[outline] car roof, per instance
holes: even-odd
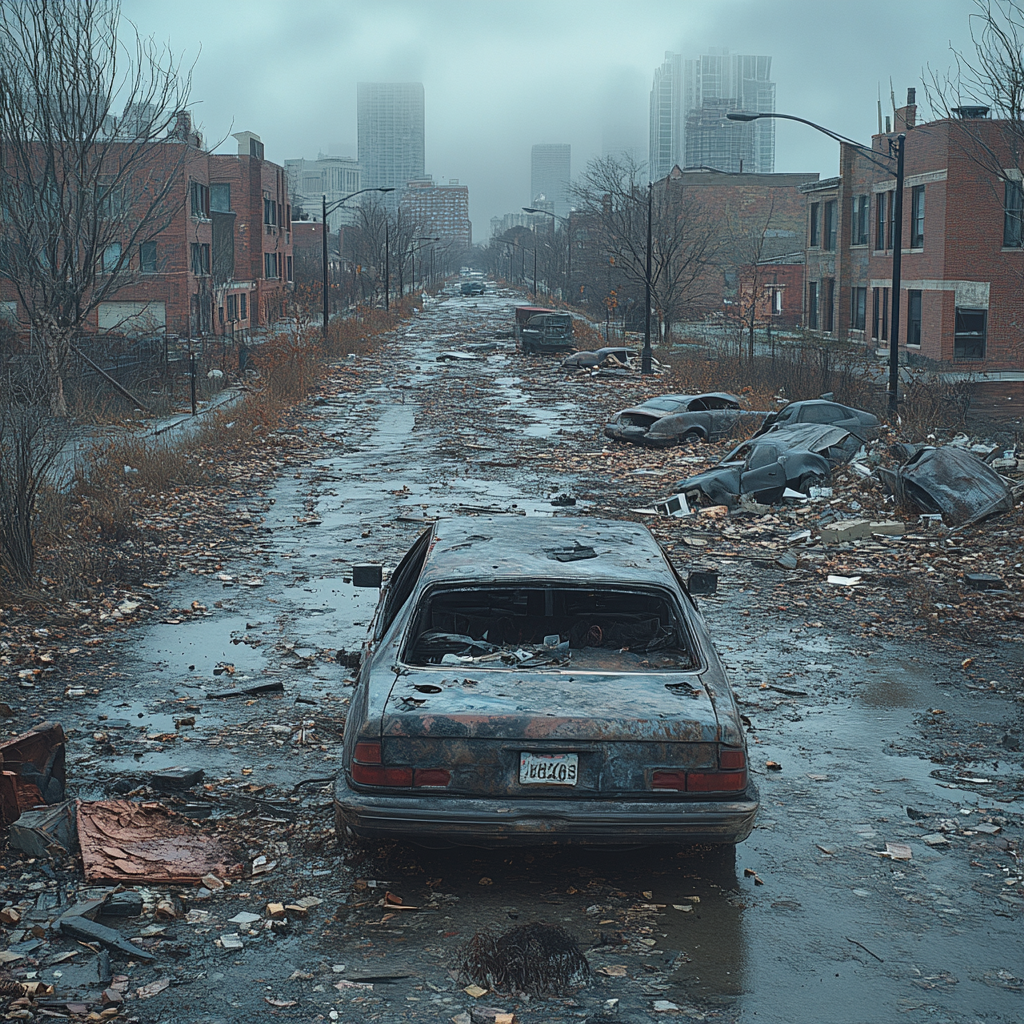
[[[677,591],[679,584],[656,541],[645,527],[629,522],[587,517],[563,517],[484,516],[440,519],[433,528],[433,535],[420,577],[423,584],[455,583],[466,584],[514,583],[527,579],[547,579],[569,584],[608,583],[667,587]],[[570,551],[576,547],[592,548],[597,556],[560,562],[552,553]]]

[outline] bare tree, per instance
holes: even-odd
[[[23,361],[10,364],[0,381],[0,587],[19,588],[31,582],[35,562],[35,546],[34,542],[37,496],[61,456],[69,437],[69,425],[67,419],[50,417],[44,380],[37,367]]]
[[[643,285],[646,279],[648,188],[653,190],[650,198],[652,227],[651,272],[652,303],[668,338],[673,325],[700,302],[706,291],[709,272],[716,267],[722,240],[715,220],[685,185],[666,180],[648,186],[645,165],[628,157],[593,159],[579,179],[569,188],[584,230],[603,255],[614,259],[614,265],[630,281]],[[604,282],[594,281],[594,290],[598,292]]]
[[[99,304],[111,297],[139,271],[140,246],[168,226],[181,201],[176,185],[191,146],[181,144],[176,160],[168,156],[168,140],[192,131],[186,108],[191,76],[168,50],[122,25],[119,0],[0,0],[0,210],[0,282],[6,281],[16,295],[42,352],[48,403],[53,415],[67,416],[63,377],[75,336]]]

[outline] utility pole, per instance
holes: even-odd
[[[322,284],[323,288],[323,342],[326,346],[328,336],[329,312],[328,285],[328,242],[327,235],[328,229],[326,196],[325,193],[322,197],[322,256],[323,278]]]
[[[389,236],[389,218],[385,210],[385,311],[389,310],[390,292]]]
[[[904,155],[906,135],[902,132],[896,139],[896,176],[893,243],[892,274],[892,310],[891,317],[888,401],[888,411],[893,427],[898,413],[900,314],[900,305],[903,209],[904,187]]]
[[[645,282],[645,329],[641,368],[642,374],[652,374],[651,327],[651,284],[652,262],[652,213],[653,183],[649,183],[648,190],[647,217],[647,236]]]

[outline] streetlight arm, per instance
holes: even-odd
[[[743,122],[749,122],[763,118],[786,119],[807,125],[836,141],[842,144],[851,146],[865,154],[867,158],[890,174],[896,174],[892,167],[878,163],[877,158],[887,159],[895,162],[895,158],[875,151],[871,148],[806,119],[796,116],[782,113],[766,112],[751,113],[738,111],[728,111],[725,116],[728,120]]]
[[[527,208],[522,208],[523,212],[534,214],[541,214],[549,216],[563,223],[568,224],[570,219],[559,216],[550,211],[533,208]]]

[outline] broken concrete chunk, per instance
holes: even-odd
[[[230,950],[239,950],[244,948],[244,944],[238,934],[235,933],[231,934],[225,934],[220,937],[220,943],[222,948]]]
[[[266,911],[268,916],[273,919],[279,919],[285,917],[285,909],[283,903],[275,902],[271,902],[267,904]]]
[[[839,521],[821,528],[821,540],[826,543],[841,543],[870,537],[872,532],[872,524],[866,519],[852,519]]]
[[[99,912],[103,915],[122,917],[132,917],[139,916],[143,910],[143,897],[139,892],[132,890],[128,890],[118,893],[112,893],[102,904]]]
[[[178,767],[165,769],[150,774],[150,784],[157,789],[164,789],[177,790],[189,788],[201,782],[205,776],[201,768],[186,768]]]
[[[998,575],[987,573],[965,573],[964,578],[965,582],[969,588],[980,591],[987,590],[1001,590],[1006,589],[1004,580]]]
[[[9,828],[9,844],[11,848],[20,850],[34,857],[49,858],[55,856],[65,856],[76,849],[77,840],[74,805],[73,801],[66,801],[58,805],[23,812]]]

